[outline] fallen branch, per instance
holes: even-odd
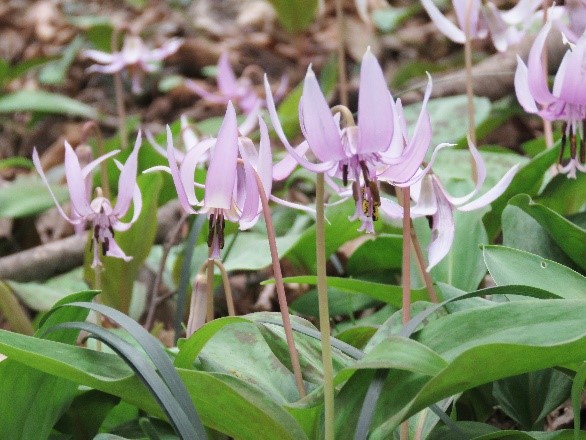
[[[29,249],[4,257],[0,258],[0,279],[8,279],[23,282],[46,279],[57,273],[61,273],[70,270],[83,264],[84,252],[87,241],[87,232],[80,235],[76,235]],[[159,208],[157,215],[158,228],[156,238],[156,243],[162,243],[170,230],[175,226],[181,217],[181,207],[176,199]]]

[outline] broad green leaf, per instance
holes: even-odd
[[[279,20],[285,29],[291,32],[297,32],[305,30],[313,21],[317,12],[318,4],[318,0],[300,0],[292,2],[288,0],[269,0],[275,9]]]
[[[190,370],[178,369],[179,374],[186,385],[193,401],[205,425],[235,438],[244,440],[263,439],[270,440],[276,438],[287,440],[306,439],[305,433],[291,415],[262,392],[231,375]],[[162,417],[162,412],[148,392],[118,356],[24,336],[0,330],[0,351],[17,361],[59,377],[67,378],[73,382],[91,387],[117,396],[155,416]],[[36,434],[29,438],[38,438]]]
[[[389,270],[396,270],[401,268],[402,260],[402,235],[379,234],[372,240],[367,240],[352,253],[349,258],[346,267],[347,272],[352,275],[358,275]]]
[[[9,184],[0,188],[0,217],[5,217],[16,218],[28,216],[42,212],[55,205],[47,188],[39,177],[27,176],[21,176]],[[52,185],[52,189],[55,195],[61,203],[69,199],[69,192],[65,186],[58,186]]]
[[[83,38],[79,35],[69,43],[61,53],[61,58],[57,60],[54,60],[46,64],[41,70],[39,75],[39,79],[42,84],[49,85],[60,85],[64,83],[68,71],[77,54],[84,44]]]
[[[327,277],[327,283],[329,287],[333,287],[341,291],[353,294],[360,294],[369,296],[373,299],[391,304],[397,307],[401,307],[402,303],[402,287],[349,278]],[[289,277],[284,279],[284,283],[296,283],[317,285],[317,277],[312,275],[306,276]],[[419,289],[417,290],[412,290],[412,301],[418,301],[428,299],[426,289]],[[274,283],[274,280],[269,280],[264,284]]]
[[[511,199],[510,204],[517,206],[530,215],[545,229],[557,244],[581,269],[586,270],[586,230],[574,224],[554,211],[544,206],[532,201],[528,195],[522,194]]]
[[[566,174],[558,174],[550,181],[536,200],[541,204],[565,216],[578,212],[586,203],[586,177],[586,173],[578,173],[575,179],[568,178]]]
[[[466,137],[468,121],[467,99],[465,95],[447,97],[430,99],[426,108],[430,115],[433,130],[432,145],[434,146],[444,142],[456,143]],[[474,97],[475,119],[476,125],[480,125],[490,114],[491,104],[487,98],[481,97]],[[404,111],[405,118],[409,127],[414,127],[416,121],[419,115],[421,107],[420,103],[405,106]]]
[[[101,286],[102,292],[101,296],[103,303],[127,314],[130,308],[134,282],[142,264],[147,257],[154,242],[157,227],[156,220],[159,192],[162,185],[162,177],[157,174],[146,174],[138,177],[137,181],[143,197],[143,204],[140,216],[127,232],[116,232],[116,241],[126,254],[133,257],[128,263],[121,259],[102,256],[103,270],[101,274]],[[94,285],[95,272],[90,268],[93,258],[93,251],[90,251],[91,235],[86,250],[86,260],[84,268],[84,277],[89,285]],[[131,218],[132,212],[128,212],[124,220]]]
[[[572,382],[567,375],[553,369],[546,369],[507,378],[494,382],[493,387],[493,395],[497,400],[501,409],[510,417],[519,423],[524,429],[531,430],[543,429],[545,417],[565,401],[569,397]]]
[[[66,96],[41,90],[21,90],[4,96],[0,98],[0,113],[28,112],[26,111],[34,112],[55,113],[81,117],[89,119],[100,119],[100,115],[93,107]]]
[[[531,216],[518,207],[513,205],[508,205],[504,210],[502,216],[502,221],[503,237],[502,244],[507,247],[525,251],[535,254],[547,259],[552,260],[576,270],[577,266],[572,261],[555,242],[541,225]]]
[[[574,271],[558,263],[530,253],[501,246],[484,246],[483,252],[486,265],[492,277],[498,285],[521,284],[535,287],[549,291],[563,298],[572,299],[586,299],[586,278]]]
[[[494,239],[500,230],[500,221],[502,212],[505,208],[509,200],[514,196],[521,193],[528,194],[532,196],[537,194],[540,189],[542,183],[546,172],[552,164],[556,163],[559,155],[560,143],[558,142],[554,147],[539,154],[528,163],[521,168],[515,175],[509,186],[501,196],[491,203],[491,211],[486,214],[484,220],[489,239]]]
[[[23,334],[32,335],[34,332],[30,319],[25,312],[19,302],[14,293],[6,283],[0,281],[0,312],[7,320],[12,330]]]
[[[0,440],[23,440],[47,438],[56,422],[69,406],[77,393],[77,385],[65,376],[57,377],[38,370],[35,365],[21,363],[19,359],[13,358],[0,344],[0,353],[5,354],[9,357],[0,363],[0,394],[11,398],[0,399],[0,414],[2,414],[2,428],[0,432]],[[44,322],[47,326],[73,320],[85,320],[88,314],[86,310],[59,310]],[[54,342],[36,337],[26,337],[33,344],[44,345],[57,344],[64,347],[71,347],[62,343],[72,344],[76,342],[77,332],[59,332],[49,335],[51,339],[60,341],[61,343]],[[81,300],[91,300],[97,292],[81,292],[62,299],[62,303]],[[13,336],[18,334],[4,331],[6,335]],[[47,327],[42,325],[37,336]],[[43,357],[36,360],[40,365],[43,361]],[[59,351],[54,351],[53,356],[59,356]]]
[[[355,313],[368,308],[377,306],[379,303],[366,295],[358,293],[348,293],[332,287],[328,286],[329,315],[333,317],[342,315],[351,316]],[[317,318],[319,317],[318,308],[318,300],[317,289],[311,289],[293,301],[289,306],[297,314]]]

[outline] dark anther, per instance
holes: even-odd
[[[345,187],[348,183],[348,165],[343,165],[342,167],[343,183]]]
[[[100,229],[98,225],[94,225],[94,237],[97,241],[99,237],[99,229]]]
[[[567,123],[564,122],[562,129],[562,133],[561,145],[560,154],[558,162],[561,164],[563,160],[564,153],[567,141],[567,137],[566,133],[567,127]]]
[[[108,229],[110,232],[112,236],[113,238],[115,234],[113,227],[110,224],[108,227]]]
[[[109,249],[109,239],[106,237],[102,243],[102,254],[105,256]]]
[[[220,249],[224,249],[224,235],[225,221],[223,215],[220,222],[216,224],[217,229],[216,230],[218,238],[218,244]]]
[[[215,216],[211,213],[209,220],[209,229],[207,243],[209,245],[207,246],[211,248],[213,244],[213,239],[214,237],[216,224],[214,220]]]
[[[426,216],[427,221],[428,219],[428,224],[431,230],[433,227],[433,217],[431,215],[427,215],[429,216]]]
[[[358,182],[354,181],[352,184],[352,188],[353,198],[356,202],[357,201],[359,200],[359,189]]]
[[[577,143],[576,134],[575,134],[571,132],[570,135],[570,155],[571,159],[575,159],[577,155]]]
[[[368,185],[370,181],[369,172],[368,168],[365,162],[363,161],[359,161],[360,166],[362,170],[363,176],[366,184]]]
[[[586,147],[584,138],[582,138],[580,142],[580,161],[583,165],[586,161]]]

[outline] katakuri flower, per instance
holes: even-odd
[[[258,152],[250,139],[239,136],[236,114],[233,104],[229,102],[224,120],[216,138],[202,140],[185,153],[183,160],[178,164],[169,127],[167,127],[167,153],[170,167],[155,167],[148,170],[162,169],[171,173],[181,205],[187,213],[208,215],[209,221],[208,245],[211,249],[210,259],[220,258],[220,251],[224,246],[224,237],[225,219],[239,224],[240,229],[248,229],[256,223],[260,214],[260,198],[255,174],[259,175],[265,194],[270,195],[272,187],[272,157],[267,127],[263,120],[259,119],[261,138]],[[194,182],[193,178],[196,167],[203,161],[206,154],[209,154],[209,165],[204,185]],[[198,201],[195,191],[196,186],[205,189],[204,201]]]
[[[124,41],[123,46],[120,52],[110,53],[94,50],[87,50],[83,51],[82,55],[99,63],[88,68],[87,72],[98,72],[110,74],[116,73],[126,69],[130,75],[132,86],[132,93],[139,94],[142,90],[141,83],[144,75],[157,70],[159,62],[176,52],[183,43],[183,39],[171,39],[158,49],[149,49],[144,43],[140,36],[133,34],[126,34]]]
[[[441,32],[454,42],[464,44],[466,40],[466,29],[468,20],[470,39],[483,39],[490,35],[494,45],[498,51],[506,51],[509,46],[518,43],[523,36],[535,13],[541,4],[541,0],[520,0],[516,6],[507,11],[500,11],[490,1],[483,7],[480,0],[451,0],[457,20],[457,25],[443,15],[432,0],[421,0],[422,4],[430,17]]]
[[[418,185],[414,185],[411,190],[412,197],[417,203],[411,207],[410,213],[412,218],[427,217],[431,219],[432,236],[428,251],[428,266],[426,270],[429,271],[447,255],[452,245],[455,230],[454,219],[454,213],[456,209],[462,211],[472,211],[489,205],[504,192],[517,172],[519,165],[513,166],[501,179],[496,185],[481,196],[472,201],[475,195],[479,192],[486,178],[486,168],[483,160],[474,144],[469,139],[469,148],[476,165],[477,175],[476,185],[472,192],[464,196],[454,197],[445,190],[438,176],[430,172],[426,174]],[[396,203],[387,199],[383,199],[381,209],[386,216],[395,219],[402,218],[403,208]]]
[[[586,52],[586,34],[581,37],[575,45],[570,43],[570,47],[565,54],[556,74],[552,91],[550,91],[542,62],[542,54],[546,39],[551,29],[551,24],[549,21],[538,34],[529,53],[527,66],[518,56],[518,62],[515,78],[515,88],[518,101],[527,112],[537,114],[546,120],[553,121],[559,120],[564,122],[559,170],[570,178],[575,178],[577,170],[586,172],[586,151],[584,135],[584,121],[586,117]],[[560,165],[568,138],[570,145],[570,162],[564,166]]]
[[[141,144],[141,136],[139,131],[134,148],[124,165],[116,161],[117,166],[121,169],[118,185],[119,191],[117,200],[113,208],[110,201],[103,197],[98,187],[95,199],[90,200],[91,190],[88,186],[89,182],[88,176],[100,163],[118,153],[118,150],[106,154],[81,167],[77,156],[69,143],[65,141],[65,169],[67,184],[70,194],[72,215],[68,216],[64,211],[53,193],[44,173],[36,149],[33,150],[33,162],[37,171],[48,188],[59,212],[65,220],[74,225],[90,223],[92,227],[93,240],[92,244],[94,255],[92,267],[100,265],[100,249],[103,255],[130,261],[132,257],[125,254],[114,239],[115,231],[127,231],[139,217],[142,207],[142,197],[136,181],[138,154]],[[120,220],[129,210],[132,201],[133,207],[133,216],[129,222],[124,222]]]
[[[556,23],[562,32],[571,43],[576,43],[583,34],[586,29],[586,0],[566,0],[563,7],[553,7],[549,9],[551,10],[554,8],[558,9],[561,8],[565,14],[564,14],[567,18],[568,24],[566,24],[560,19],[556,19],[557,23]]]
[[[422,178],[417,174],[431,141],[431,127],[426,107],[431,91],[431,79],[426,94],[413,138],[408,139],[406,129],[397,112],[396,105],[387,87],[381,68],[373,54],[367,49],[361,65],[358,107],[358,124],[355,126],[350,110],[340,106],[330,110],[311,67],[308,69],[299,106],[300,125],[306,140],[294,149],[288,141],[281,127],[268,84],[265,80],[267,107],[275,130],[291,157],[310,171],[327,173],[327,176],[340,178],[345,186],[352,180],[352,187],[349,195],[354,197],[356,209],[350,220],[361,219],[361,229],[369,233],[374,233],[373,223],[378,217],[378,208],[381,204],[377,181],[381,175],[391,183],[407,186]],[[321,163],[311,163],[304,156],[309,148]],[[346,122],[344,128],[340,129],[340,117]],[[342,191],[341,196],[347,195]]]

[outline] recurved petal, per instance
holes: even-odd
[[[185,212],[192,214],[196,213],[190,205],[189,200],[186,194],[186,191],[181,179],[181,175],[177,164],[177,160],[174,154],[175,149],[173,145],[172,134],[169,126],[167,125],[166,129],[167,131],[167,155],[169,163],[169,166],[173,180],[178,196],[181,205]]]
[[[42,168],[38,154],[36,149],[34,147],[32,157],[33,163],[43,182],[47,187],[55,203],[56,207],[63,218],[69,222],[73,224],[79,224],[81,219],[72,219],[65,213],[53,192],[45,175]]]
[[[84,179],[92,172],[94,168],[107,159],[119,153],[121,151],[119,150],[114,150],[99,157],[92,161],[88,164],[82,168],[82,176]]]
[[[383,73],[377,60],[368,48],[362,60],[360,78],[358,110],[358,138],[357,153],[362,154],[385,151],[391,143],[393,135],[393,111],[390,100],[391,99]]]
[[[208,208],[230,209],[232,204],[232,196],[235,184],[238,149],[238,128],[235,110],[230,100],[225,117],[219,131],[215,147],[212,154],[206,178],[205,189],[205,207]]]
[[[517,54],[517,68],[515,74],[514,82],[516,95],[521,106],[529,113],[537,113],[538,109],[534,99],[529,89],[528,80],[528,72],[527,67]]]
[[[65,166],[66,178],[70,194],[71,202],[73,208],[82,218],[94,212],[92,211],[86,193],[85,183],[77,156],[68,142],[66,140],[65,145]]]
[[[126,262],[127,262],[131,261],[133,257],[131,256],[127,256],[117,243],[114,238],[110,238],[109,241],[108,251],[106,253],[107,256],[109,256],[122,259]]]
[[[203,162],[203,159],[208,151],[213,147],[217,140],[212,138],[201,141],[191,148],[185,155],[180,167],[180,179],[190,205],[194,206],[199,203],[195,193],[194,184],[195,171],[198,165]]]
[[[123,216],[129,208],[133,196],[134,188],[136,184],[136,179],[138,160],[138,155],[142,139],[141,133],[139,130],[133,150],[127,159],[120,174],[118,185],[118,196],[116,204],[113,211],[118,216]]]
[[[268,198],[272,191],[273,169],[272,154],[269,135],[267,126],[263,119],[259,117],[260,137],[257,170],[263,185],[264,190]]]
[[[461,211],[471,211],[488,205],[501,195],[507,188],[511,182],[519,168],[519,165],[515,165],[506,173],[496,185],[484,194],[478,198],[471,202],[464,205],[457,207]]]
[[[524,21],[531,17],[532,14],[543,4],[543,0],[519,0],[517,4],[512,8],[506,11],[501,12],[500,14],[504,22],[510,25],[515,25],[520,24]]]
[[[458,27],[444,16],[435,5],[432,0],[420,0],[423,6],[432,20],[441,32],[454,42],[462,44],[464,43],[466,39],[463,30]]]
[[[446,192],[445,195],[452,205],[456,206],[461,205],[465,203],[469,200],[476,195],[481,188],[485,180],[486,176],[486,168],[483,160],[478,150],[474,144],[468,136],[468,143],[471,155],[474,161],[476,172],[477,178],[476,185],[473,191],[468,194],[464,196],[458,197],[454,197],[450,195]]]
[[[301,98],[299,107],[300,119],[300,124],[304,135],[316,157],[322,162],[331,161],[337,161],[345,158],[345,153],[341,141],[340,134],[325,98],[320,88],[317,80],[310,66],[304,81],[303,94]]]
[[[547,82],[542,63],[542,54],[545,42],[551,28],[551,24],[549,21],[538,34],[533,44],[528,57],[528,87],[533,98],[540,104],[547,104],[557,100],[551,93],[548,87]]]
[[[223,52],[220,57],[218,61],[217,69],[217,79],[218,87],[222,94],[230,98],[236,95],[237,89],[238,88],[237,79],[232,68],[230,64],[229,57],[227,52]]]
[[[555,85],[560,84],[558,87],[554,87],[554,94],[565,102],[583,106],[586,105],[586,91],[584,85],[586,82],[586,72],[584,68],[586,61],[585,55],[586,43],[586,37],[582,37],[572,50],[567,52],[564,57],[556,75],[555,81]],[[555,90],[559,88],[559,92]]]
[[[437,210],[432,217],[432,235],[431,242],[428,249],[428,265],[427,269],[428,272],[442,260],[448,253],[451,247],[453,241],[455,228],[453,214],[453,207],[443,195],[444,194],[440,184],[434,176],[434,191],[436,195]]]

